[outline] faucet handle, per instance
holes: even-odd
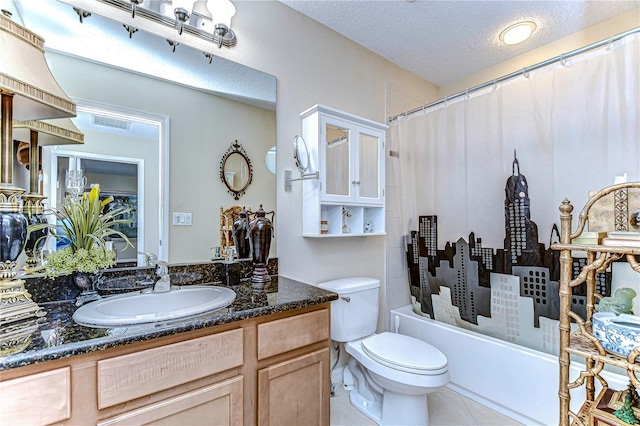
[[[154,266],[156,265],[158,261],[158,257],[156,254],[148,252],[138,252],[138,254],[141,254],[145,256],[145,264],[148,266]]]
[[[161,277],[170,275],[169,274],[168,270],[169,264],[165,261],[159,261],[155,260],[156,271],[157,275]]]

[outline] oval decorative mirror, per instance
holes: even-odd
[[[306,143],[303,137],[297,134],[294,138],[294,157],[296,166],[302,175],[308,170],[309,166],[309,154]]]
[[[268,169],[272,174],[276,174],[276,146],[272,146],[268,151],[265,157],[265,163]]]
[[[253,172],[250,159],[241,144],[236,140],[230,147],[222,158],[220,165],[220,177],[222,181],[226,186],[229,193],[237,200],[244,194],[249,185],[252,181]]]

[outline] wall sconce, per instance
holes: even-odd
[[[236,46],[237,38],[231,27],[231,21],[237,10],[230,0],[97,0],[90,2],[83,0],[62,0],[72,5],[81,18],[89,12],[98,14],[122,22],[131,36],[137,28],[169,38],[161,27],[177,28],[178,36],[188,35],[210,42],[217,46],[230,48]],[[119,17],[119,13],[124,11],[127,13],[126,23],[124,17]]]

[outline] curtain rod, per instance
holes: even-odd
[[[448,96],[389,118],[388,123],[395,121],[399,117],[403,116],[405,117],[456,98],[467,95],[471,93],[519,76],[557,62],[561,62],[580,54],[612,43],[632,34],[640,32],[640,26],[608,38],[560,55],[514,72],[454,94]]]

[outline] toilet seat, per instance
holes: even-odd
[[[370,357],[381,364],[394,369],[414,374],[425,375],[435,375],[442,374],[448,370],[447,358],[437,349],[431,345],[423,341],[404,335],[387,332],[376,334],[362,340],[361,345],[363,352]]]

